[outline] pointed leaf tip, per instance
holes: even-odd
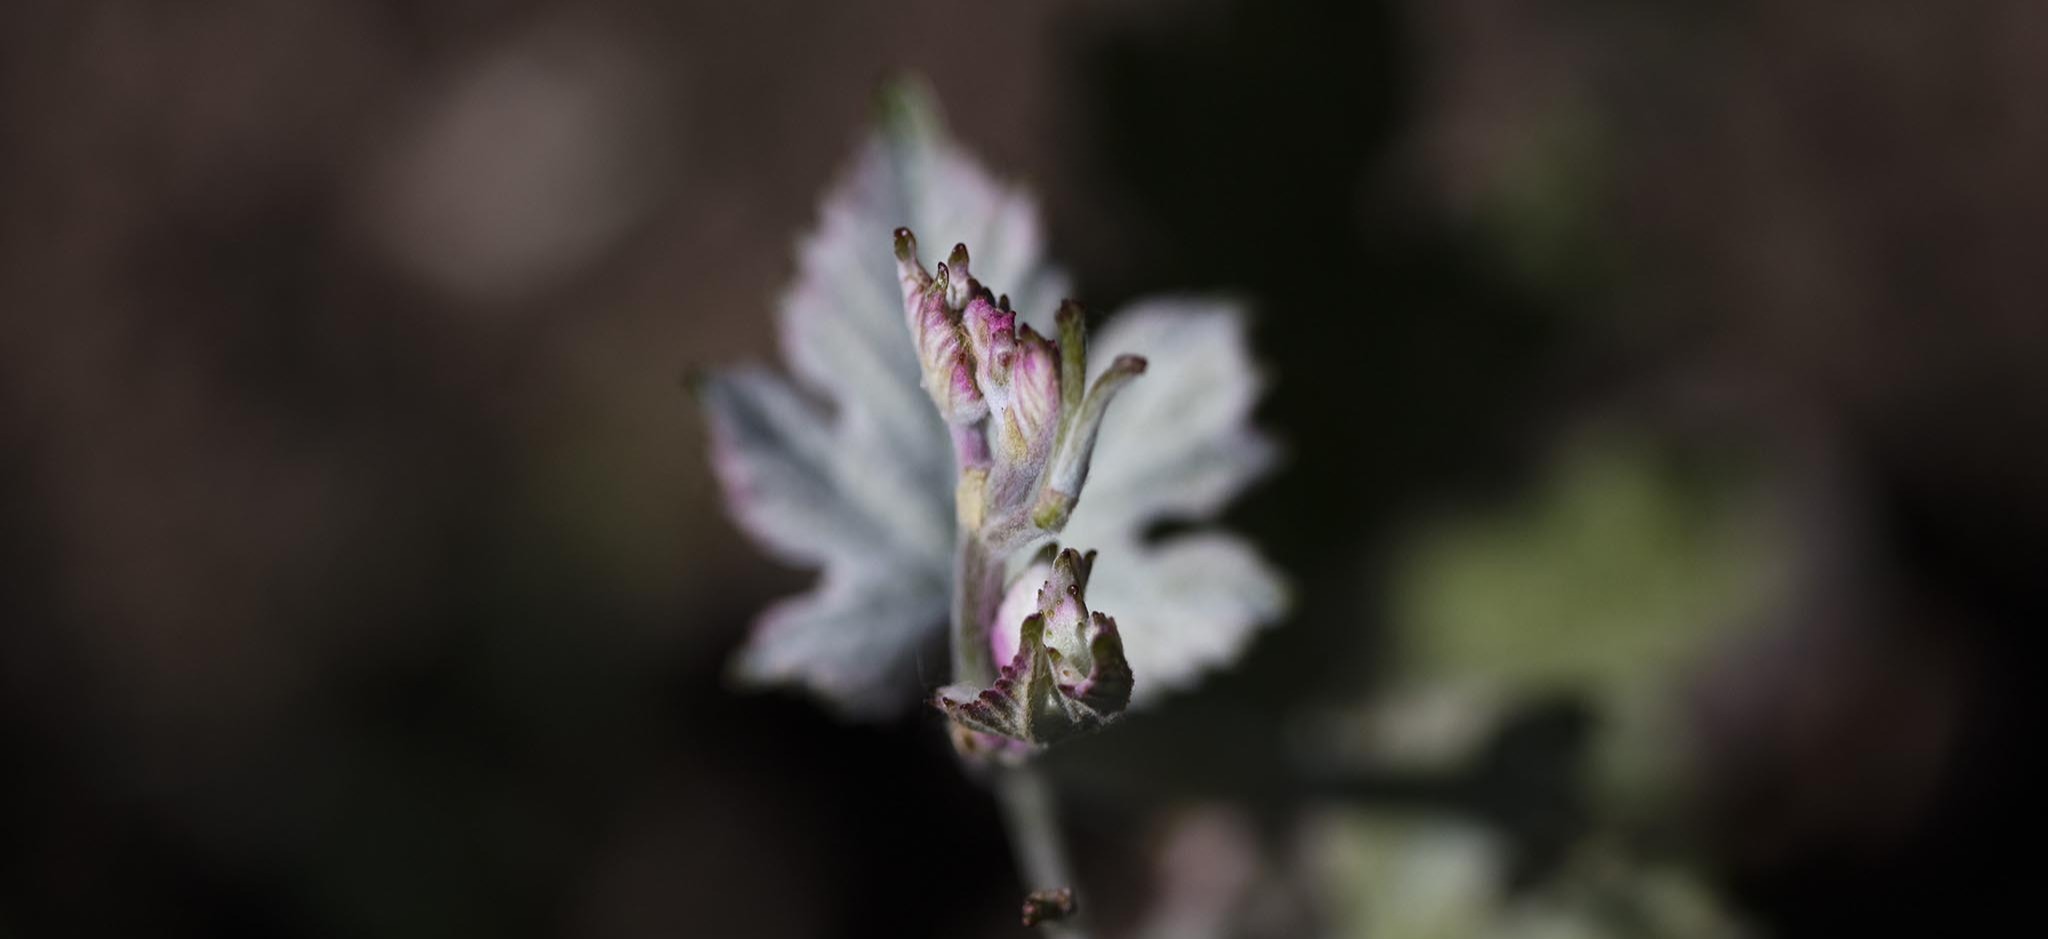
[[[893,77],[883,83],[877,94],[878,122],[885,135],[898,142],[939,139],[943,134],[943,117],[936,92],[927,81],[913,74],[901,74]]]

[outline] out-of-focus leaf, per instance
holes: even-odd
[[[926,90],[902,84],[885,101],[884,120],[824,200],[818,228],[801,241],[797,279],[781,300],[778,321],[782,350],[803,392],[758,369],[715,375],[706,382],[717,466],[733,515],[747,532],[786,560],[825,568],[820,588],[765,612],[734,665],[743,680],[802,685],[851,716],[885,716],[914,701],[915,653],[944,619],[953,530],[951,457],[944,429],[918,384],[919,374],[905,325],[890,242],[893,229],[908,225],[946,243],[972,241],[978,272],[1007,285],[1021,302],[1053,303],[1064,281],[1043,262],[1037,212],[1023,193],[997,183],[945,138]]]
[[[1090,346],[1090,357],[1100,364],[1124,353],[1145,355],[1152,364],[1142,379],[1130,383],[1107,415],[1083,497],[1061,538],[1065,544],[1100,551],[1093,589],[1096,605],[1118,617],[1137,684],[1135,699],[1141,704],[1192,682],[1205,671],[1236,659],[1256,628],[1274,621],[1287,607],[1283,580],[1242,539],[1215,533],[1180,535],[1154,545],[1141,540],[1146,528],[1160,521],[1209,518],[1276,462],[1277,446],[1249,423],[1263,381],[1250,357],[1241,313],[1234,305],[1216,300],[1164,299],[1139,302],[1117,314]]]
[[[852,166],[826,196],[817,230],[800,240],[798,277],[781,302],[779,325],[783,351],[798,379],[834,403],[843,455],[862,461],[866,473],[898,477],[928,504],[931,492],[951,493],[952,469],[943,430],[918,383],[919,373],[905,324],[892,244],[892,231],[907,226],[940,250],[954,243],[972,244],[976,273],[985,283],[1002,285],[1022,310],[1057,303],[1065,276],[1045,263],[1036,208],[1021,190],[999,184],[946,138],[928,91],[917,84],[900,84],[886,96],[883,124],[862,146]]]
[[[1106,415],[1082,502],[1066,531],[1105,535],[1133,531],[1160,520],[1208,519],[1275,464],[1278,452],[1270,438],[1252,426],[1250,417],[1265,383],[1249,352],[1242,310],[1233,303],[1212,298],[1145,299],[1117,312],[1088,346],[1098,375],[1119,354],[1141,355],[1151,363],[1144,377],[1125,388]]]
[[[824,583],[810,593],[775,604],[764,612],[734,666],[740,676],[754,682],[804,685],[852,717],[885,716],[905,705],[898,691],[916,686],[916,651],[946,614],[946,585],[915,573],[904,575],[838,566],[827,573]]]
[[[1337,928],[1331,934],[1376,939],[1474,939],[1484,935],[1495,914],[1501,892],[1499,881],[1505,862],[1502,845],[1480,828],[1436,822],[1388,822],[1345,812],[1331,812],[1315,826],[1314,858]]]
[[[758,368],[744,368],[711,375],[698,388],[711,419],[714,466],[735,521],[755,540],[789,562],[818,565],[840,558],[873,554],[895,522],[889,516],[889,505],[846,479],[833,459],[837,440],[823,413],[781,380]],[[907,550],[921,550],[918,532],[907,532]]]
[[[1697,880],[1669,866],[1625,858],[1605,849],[1584,851],[1568,868],[1530,891],[1507,890],[1505,845],[1480,827],[1426,817],[1394,819],[1347,811],[1330,811],[1313,826],[1308,858],[1334,922],[1330,935],[1385,939],[1739,939],[1746,933]]]
[[[1190,685],[1206,671],[1229,664],[1238,657],[1256,629],[1272,622],[1285,610],[1288,600],[1283,581],[1242,539],[1214,532],[1179,535],[1152,547],[1139,544],[1133,531],[1129,537],[1102,541],[1094,599],[1103,610],[1133,612],[1118,617],[1132,671],[1137,676],[1133,704],[1141,707],[1174,690]]]
[[[1397,579],[1396,615],[1405,678],[1415,683],[1448,686],[1503,703],[1537,692],[1579,691],[1594,701],[1604,733],[1596,747],[1603,783],[1634,784],[1664,757],[1675,668],[1698,652],[1711,638],[1742,622],[1771,597],[1777,545],[1733,478],[1685,476],[1664,465],[1646,448],[1611,442],[1575,451],[1554,468],[1527,503],[1495,515],[1453,521],[1425,534],[1411,545]]]

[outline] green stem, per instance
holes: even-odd
[[[1052,787],[1039,770],[1027,764],[998,772],[994,786],[1019,871],[1027,891],[1073,888],[1074,882],[1064,839],[1059,826],[1057,803]],[[1065,920],[1045,923],[1042,927],[1048,935],[1069,939],[1086,939],[1078,910],[1076,916]]]

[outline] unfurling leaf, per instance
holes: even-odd
[[[1018,628],[1017,649],[990,689],[950,686],[941,690],[934,703],[952,719],[968,729],[1041,747],[1102,728],[1124,711],[1131,698],[1133,678],[1114,619],[1086,608],[1085,593],[1094,557],[1068,549],[1058,553],[1050,574],[1037,593],[1037,611],[1025,617]]]

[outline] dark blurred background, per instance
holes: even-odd
[[[1274,389],[1261,418],[1289,443],[1291,463],[1232,513],[1295,580],[1297,611],[1234,672],[1055,759],[1102,931],[1143,936],[1533,935],[1500,925],[1403,922],[1441,878],[1408,870],[1442,839],[1387,824],[1480,831],[1500,874],[1473,893],[1504,911],[1571,908],[1611,935],[1946,935],[2033,910],[2042,840],[2034,750],[2048,551],[2048,106],[2048,6],[2040,3],[1162,0],[969,5],[940,2],[26,2],[0,8],[0,936],[1015,936],[1016,884],[992,805],[955,768],[931,714],[849,728],[798,697],[731,689],[722,666],[758,608],[808,581],[753,551],[721,513],[686,369],[773,356],[773,302],[820,195],[861,137],[878,83],[906,68],[928,76],[965,146],[1042,197],[1054,253],[1096,311],[1152,291],[1218,290],[1247,299]],[[1676,871],[1695,919],[1674,918],[1647,869]]]

